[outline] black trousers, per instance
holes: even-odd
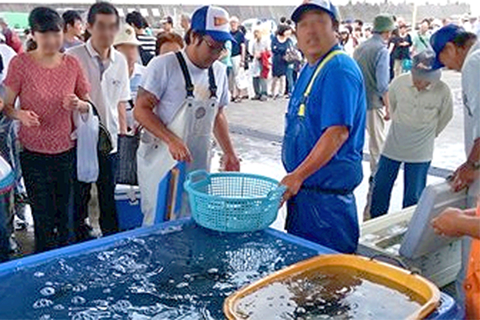
[[[55,155],[41,154],[25,150],[20,154],[21,165],[23,169],[23,175],[33,215],[35,232],[35,251],[40,252],[59,247],[67,244],[69,231],[68,225],[69,209],[69,202],[71,193],[73,164],[75,159],[75,148],[64,153]]]
[[[14,192],[13,187],[8,189],[3,190],[0,194],[0,263],[8,260],[10,252],[10,238],[13,232],[13,210],[12,210],[14,203]]]
[[[115,175],[117,160],[117,154],[103,155],[99,153],[99,176],[96,183],[98,191],[98,197],[100,209],[100,225],[103,236],[111,235],[119,231],[117,213],[115,199]],[[90,200],[91,184],[82,182],[75,179],[74,186],[74,228],[77,241],[81,241],[88,237],[88,228],[85,224],[85,220],[88,216],[88,204]]]

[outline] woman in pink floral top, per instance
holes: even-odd
[[[21,164],[34,218],[35,230],[36,251],[40,252],[66,244],[68,239],[68,209],[72,186],[72,181],[75,159],[75,143],[70,136],[74,130],[73,119],[73,112],[89,113],[89,85],[76,58],[60,53],[63,43],[63,21],[56,11],[41,7],[33,10],[28,18],[37,49],[31,52],[19,55],[11,61],[5,83],[7,90],[5,102],[5,111],[7,116],[20,121],[19,139],[23,147],[21,155]],[[18,97],[21,109],[14,109],[14,103]]]

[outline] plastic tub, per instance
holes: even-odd
[[[340,270],[345,269],[357,272],[361,278],[368,278],[372,277],[382,284],[393,289],[401,290],[407,292],[411,292],[413,296],[418,297],[418,301],[422,306],[407,317],[407,319],[423,319],[433,312],[439,304],[440,298],[440,293],[437,287],[429,281],[417,275],[412,274],[403,269],[395,267],[391,265],[362,257],[351,255],[323,255],[325,256],[316,257],[293,265],[260,280],[248,286],[227,298],[224,305],[224,313],[229,320],[244,319],[238,309],[240,303],[242,299],[253,294],[264,287],[286,280],[294,278],[303,274],[309,274],[332,268]]]

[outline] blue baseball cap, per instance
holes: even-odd
[[[192,17],[191,28],[195,31],[204,33],[208,35],[218,42],[224,42],[229,41],[236,42],[230,32],[230,28],[229,21],[230,20],[228,12],[224,9],[219,7],[211,6],[203,6],[195,11]]]
[[[436,57],[433,65],[433,69],[439,69],[444,67],[444,65],[439,59],[440,54],[443,50],[448,42],[452,42],[457,36],[467,31],[463,28],[453,24],[450,24],[444,27],[443,27],[433,34],[430,40],[430,43],[436,55]]]
[[[338,22],[340,21],[340,16],[338,11],[336,7],[328,0],[305,0],[302,4],[295,9],[291,16],[291,20],[298,24],[304,12],[312,10],[321,10],[328,13],[332,18],[334,20]]]

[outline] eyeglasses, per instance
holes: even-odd
[[[224,44],[221,44],[221,46],[215,44],[210,41],[209,38],[205,37],[203,37],[203,41],[206,43],[209,48],[210,51],[217,54],[220,54],[225,48]]]

